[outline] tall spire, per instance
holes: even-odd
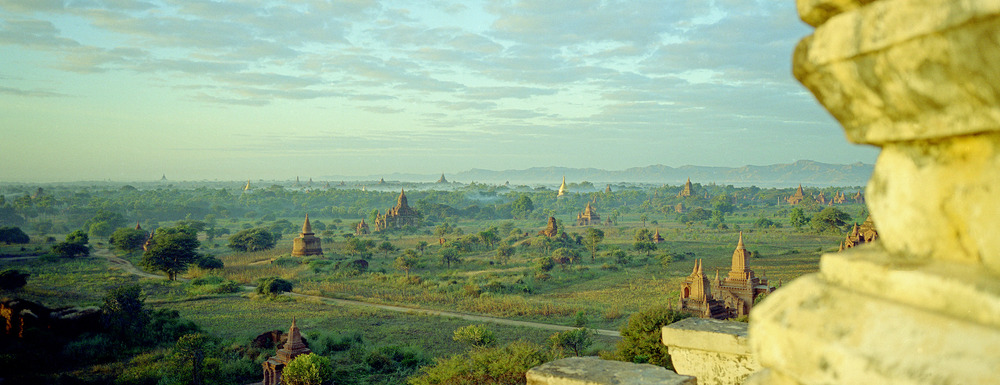
[[[311,225],[309,219],[308,212],[305,216],[305,220],[302,229],[302,234],[306,235],[307,234],[313,234],[312,230],[311,229]]]
[[[563,176],[562,182],[559,188],[557,196],[561,197],[562,196],[563,196],[567,193],[566,180],[565,176]]]
[[[397,203],[397,207],[404,206],[408,206],[407,202],[407,198],[406,198],[404,189],[401,188],[401,193],[398,198]]]
[[[742,232],[740,232],[738,244],[733,252],[731,269],[729,277],[734,278],[740,278],[744,276],[746,272],[750,271],[748,266],[750,253],[746,248],[743,241]]]

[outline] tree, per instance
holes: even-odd
[[[26,244],[30,242],[29,236],[22,231],[19,227],[0,227],[0,242],[4,242],[8,245],[13,244]]]
[[[423,255],[425,250],[428,245],[428,242],[424,241],[419,241],[416,246],[416,249],[421,253],[419,254]]]
[[[470,344],[475,347],[487,347],[495,345],[497,340],[494,334],[484,325],[478,324],[476,325],[470,325],[456,329],[453,335],[453,340],[457,342]]]
[[[144,331],[151,318],[143,306],[145,298],[138,284],[120,286],[112,289],[105,296],[101,307],[102,323],[109,334],[127,346],[131,346],[141,341],[144,335]]]
[[[576,356],[581,356],[593,343],[593,331],[586,328],[578,328],[580,329],[570,330],[553,334],[549,339],[550,344],[555,348],[564,351],[569,350]]]
[[[644,214],[640,214],[639,219],[642,223],[642,226],[644,227],[646,226],[646,222],[650,219],[649,218],[647,214],[643,213]]]
[[[598,248],[599,243],[603,242],[605,235],[603,230],[591,227],[592,228],[588,228],[584,236],[584,243],[586,247],[591,251],[592,261],[596,261],[596,252]]]
[[[811,226],[818,232],[831,231],[841,231],[852,219],[850,215],[834,207],[827,207],[814,215],[810,221]]]
[[[313,353],[296,356],[283,370],[281,376],[281,380],[283,384],[292,385],[321,385],[327,383],[333,379],[334,373],[330,359],[326,357]]]
[[[419,260],[416,252],[411,249],[407,249],[403,254],[395,260],[394,265],[397,269],[405,271],[407,279],[408,278],[410,270],[416,266]]]
[[[574,263],[579,261],[579,253],[572,249],[568,248],[559,248],[554,250],[552,254],[552,260],[557,263],[562,264],[570,263]]]
[[[809,222],[809,218],[806,217],[803,210],[800,208],[793,208],[789,215],[789,221],[791,226],[798,230]]]
[[[712,198],[711,202],[713,211],[719,212],[723,214],[728,214],[734,212],[735,206],[731,202],[730,196],[723,194]]]
[[[177,275],[186,272],[190,264],[195,263],[201,256],[196,252],[201,243],[197,240],[196,230],[184,226],[177,226],[169,228],[158,228],[150,241],[150,246],[143,255],[142,262],[143,266],[151,270],[165,272],[171,281],[175,280]]]
[[[452,247],[445,247],[440,249],[438,253],[443,263],[445,263],[449,269],[452,262],[459,263],[460,259],[458,251]]]
[[[618,360],[639,363],[648,363],[672,369],[667,347],[661,342],[662,332],[662,327],[687,317],[686,314],[672,310],[667,306],[657,306],[632,315],[620,330],[622,339],[618,344],[615,355]]]
[[[638,252],[645,252],[648,257],[651,252],[657,250],[657,244],[651,241],[642,240],[640,241],[636,241],[633,245],[633,249]]]
[[[223,261],[211,255],[205,255],[198,259],[196,262],[197,267],[204,270],[210,270],[223,269],[224,265]]]
[[[511,257],[516,254],[516,249],[508,244],[503,244],[496,248],[496,256],[497,262],[501,264],[505,264],[509,259]]]
[[[206,350],[210,342],[210,338],[206,335],[201,333],[194,333],[181,336],[177,341],[173,349],[176,359],[182,362],[190,362],[191,366],[191,385],[199,385],[203,382],[201,373],[206,355]]]
[[[387,257],[389,252],[393,252],[397,250],[397,248],[387,241],[385,241],[378,245],[377,250],[384,253],[384,256]]]
[[[534,206],[532,200],[526,195],[522,195],[512,202],[511,207],[511,213],[514,218],[519,219],[525,219],[534,210]]]
[[[145,231],[133,228],[121,227],[114,231],[109,238],[109,243],[119,250],[125,252],[132,252],[140,250],[147,238],[147,234]]]
[[[66,258],[73,258],[90,255],[90,249],[87,245],[89,238],[87,234],[81,230],[77,230],[69,234],[68,234],[64,242],[60,242],[52,246],[52,252],[57,255]]]
[[[252,228],[237,232],[229,238],[229,248],[237,251],[248,252],[268,250],[273,248],[279,238],[266,229],[262,228]]]
[[[631,262],[631,258],[630,258],[628,253],[615,246],[608,252],[608,256],[615,261],[616,264],[622,265],[626,265]]]
[[[286,280],[276,277],[268,277],[264,278],[259,278],[256,290],[256,294],[271,296],[272,298],[284,292],[290,292],[293,288],[293,284]]]
[[[0,272],[0,290],[13,290],[18,289],[26,285],[30,273],[22,273],[18,270],[12,269],[6,269]]]
[[[347,239],[344,245],[345,252],[351,255],[364,259],[370,256],[369,250],[375,247],[375,242],[372,240],[366,240],[355,237],[352,237]]]
[[[771,220],[766,218],[760,217],[754,221],[752,225],[756,228],[760,229],[779,228],[782,226],[778,223],[776,223]]]

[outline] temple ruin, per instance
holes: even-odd
[[[601,218],[590,202],[588,202],[586,206],[582,212],[578,213],[576,220],[578,226],[588,226],[592,224],[597,225],[601,224]]]
[[[548,220],[547,227],[539,232],[538,235],[550,237],[554,237],[558,235],[558,227],[557,222],[555,218],[550,216]]]
[[[878,233],[875,228],[874,224],[869,216],[860,226],[856,222],[851,231],[846,237],[845,241],[841,242],[839,251],[859,246],[864,244],[873,242],[878,239]]]
[[[723,279],[719,277],[717,270],[715,280],[709,280],[704,273],[701,259],[696,260],[695,266],[693,271],[682,284],[679,304],[680,310],[704,318],[728,319],[741,317],[749,314],[755,300],[758,296],[772,292],[775,288],[768,286],[767,279],[756,277],[753,270],[749,269],[749,260],[751,253],[746,249],[741,231],[738,243],[733,253],[731,267],[727,276]]]
[[[369,226],[367,224],[363,218],[358,224],[355,229],[355,235],[358,236],[366,235],[370,234]]]
[[[693,192],[693,187],[689,177],[687,180],[682,189],[678,194],[677,197],[688,197],[692,196]]]
[[[278,385],[282,384],[281,375],[284,368],[295,358],[300,355],[312,353],[311,351],[305,344],[302,339],[299,328],[297,327],[295,318],[293,318],[291,326],[288,333],[288,339],[281,349],[277,350],[276,355],[269,358],[262,364],[263,368],[263,381],[258,384],[265,385]]]
[[[293,249],[291,255],[294,256],[302,256],[323,255],[323,252],[320,238],[316,237],[312,231],[308,215],[307,213],[299,237],[293,239]]]
[[[802,187],[800,183],[795,193],[787,198],[786,201],[788,204],[795,205],[800,203],[805,200],[805,195]]]
[[[397,229],[406,226],[418,226],[420,221],[419,214],[408,205],[404,190],[402,190],[397,200],[397,205],[386,210],[385,214],[377,215],[374,225],[374,231],[377,232],[390,229]]]
[[[442,172],[440,179],[435,183],[442,184],[446,184],[450,182],[446,179],[444,174]]]

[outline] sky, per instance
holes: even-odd
[[[399,173],[446,174],[475,168],[501,170],[551,166],[620,169],[658,164],[716,166],[770,165],[806,159],[829,163],[874,163],[877,150],[848,143],[839,125],[791,75],[791,54],[796,42],[812,31],[796,17],[794,0],[563,0],[403,1],[399,0],[193,1],[169,0],[0,0],[0,181],[156,180],[163,175],[175,180],[277,180]]]

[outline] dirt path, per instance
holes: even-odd
[[[303,298],[316,300],[322,303],[333,305],[369,307],[389,311],[437,316],[457,318],[477,322],[486,322],[556,331],[576,330],[574,327],[516,320],[472,314],[401,306],[377,304],[359,301],[296,293],[285,293],[284,295],[296,298]],[[127,260],[117,257],[108,249],[100,249],[93,255],[106,258],[111,265],[122,269],[132,274],[150,278],[166,279],[165,276],[150,273],[140,270]],[[590,329],[599,335],[620,338],[619,331],[600,329]],[[243,290],[252,291],[256,288],[252,286],[243,286]]]

